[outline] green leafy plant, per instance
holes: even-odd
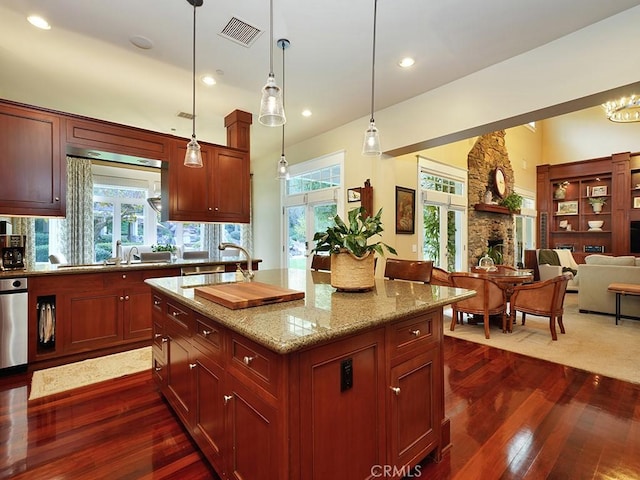
[[[514,192],[504,198],[499,204],[508,208],[510,212],[515,212],[521,209],[523,200],[523,197],[518,194]]]
[[[499,265],[502,264],[503,258],[502,247],[503,247],[502,243],[494,246],[487,247],[487,249],[480,258],[487,256],[493,260],[495,265]]]
[[[333,219],[334,225],[329,227],[324,231],[315,233],[313,239],[317,243],[312,252],[322,252],[337,253],[345,250],[357,257],[362,257],[369,253],[377,252],[380,256],[384,256],[384,249],[393,254],[398,254],[394,248],[380,241],[369,243],[369,239],[383,232],[381,219],[382,209],[374,216],[363,217],[366,209],[362,206],[349,211],[346,224],[338,214]]]
[[[151,248],[153,252],[167,252],[165,251],[171,252],[175,252],[177,247],[168,243],[163,245],[162,244],[152,245]]]
[[[597,204],[604,205],[606,202],[606,198],[604,197],[591,197],[588,199],[590,204],[593,205]]]

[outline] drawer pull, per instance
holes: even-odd
[[[159,300],[154,300],[153,304],[156,306],[160,305],[161,303],[161,301]]]
[[[162,367],[155,367],[155,371],[158,372],[162,371]]]
[[[189,366],[190,369],[194,369],[197,365],[196,363],[190,363]]]
[[[168,342],[168,338],[167,337],[163,337],[162,339],[162,343],[166,343]]]
[[[130,295],[125,295],[124,299],[125,297],[125,301],[126,299],[128,301],[130,297],[128,296]]]
[[[177,317],[182,314],[182,312],[174,311],[173,311],[171,315],[174,317]]]
[[[209,330],[202,330],[202,335],[206,337],[208,337],[212,332]]]
[[[223,395],[224,405],[227,405],[229,402],[233,397],[233,395]]]
[[[390,387],[390,388],[396,396],[399,396],[400,394],[400,388],[398,387]]]
[[[245,365],[249,366],[256,357],[249,356],[245,356],[243,359],[243,361],[245,364]]]
[[[156,333],[155,335],[154,333],[154,338],[158,338],[162,337],[162,334],[158,333]]]
[[[415,336],[417,337],[420,336],[420,332],[421,333],[419,329],[415,329],[417,330],[411,330],[410,333]]]

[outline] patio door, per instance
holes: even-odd
[[[302,205],[296,205],[285,207],[285,220],[287,253],[286,258],[286,268],[299,269],[307,269],[310,267],[311,251],[314,247],[313,237],[315,232],[325,230],[328,226],[332,224],[334,216],[337,214],[337,203],[333,201]]]

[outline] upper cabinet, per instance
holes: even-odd
[[[0,103],[0,168],[3,180],[0,192],[0,215],[15,216],[21,215],[61,217],[65,215],[66,179],[66,164],[63,160],[64,143],[61,139],[62,118],[57,114],[31,109],[17,105]]]
[[[250,169],[249,152],[200,143],[204,168],[184,167],[182,160],[186,152],[186,141],[175,140],[172,149],[172,160],[169,164],[168,175],[163,175],[163,217],[173,221],[244,223],[248,223],[250,219]],[[167,184],[165,178],[168,178],[168,195],[165,195]]]

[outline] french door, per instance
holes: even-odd
[[[423,238],[422,253],[423,259],[432,260],[434,265],[449,271],[466,271],[466,244],[464,240],[466,227],[466,210],[461,208],[453,208],[447,205],[434,203],[423,203]]]
[[[337,203],[331,200],[314,203],[287,206],[284,210],[285,214],[285,231],[287,254],[285,255],[286,263],[285,268],[300,269],[306,269],[310,268],[311,251],[314,247],[313,237],[315,232],[325,230],[332,223],[337,211]]]

